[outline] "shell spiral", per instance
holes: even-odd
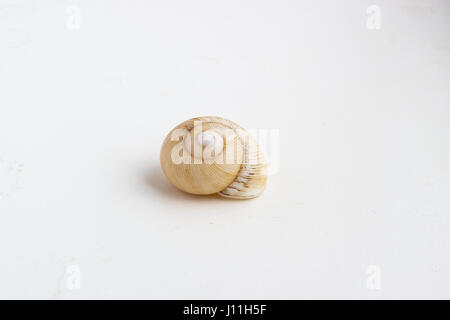
[[[264,191],[267,180],[267,167],[265,158],[256,140],[243,128],[231,121],[223,118],[210,116],[194,118],[183,122],[173,129],[166,137],[161,148],[160,159],[162,171],[171,183],[179,189],[188,193],[204,195],[217,193],[224,197],[239,199],[250,199],[258,196]]]

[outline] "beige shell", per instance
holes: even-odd
[[[249,199],[259,196],[265,189],[267,178],[267,166],[264,156],[256,142],[246,130],[231,121],[218,117],[199,117],[185,121],[173,129],[164,140],[161,150],[160,157],[161,166],[165,175],[171,183],[181,190],[193,194],[204,195],[218,193],[224,197],[239,199]]]

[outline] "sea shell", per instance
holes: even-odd
[[[267,167],[265,158],[254,138],[243,128],[231,121],[218,117],[209,116],[193,118],[180,124],[171,131],[164,140],[160,154],[161,167],[165,175],[172,184],[181,190],[193,194],[205,195],[217,193],[224,197],[239,199],[250,199],[258,196],[264,191],[267,180]]]

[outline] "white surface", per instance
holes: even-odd
[[[0,1],[0,298],[290,298],[450,298],[450,2],[443,1],[30,1]],[[279,171],[270,177],[267,190],[260,198],[249,201],[235,201],[214,197],[194,197],[176,191],[164,178],[159,167],[159,148],[165,136],[178,123],[198,115],[220,115],[249,128],[280,129]],[[366,8],[374,3],[382,9],[381,30],[368,30]],[[70,291],[68,268],[81,271],[81,288]],[[379,291],[365,285],[372,275],[370,265],[381,272]],[[72,4],[81,10],[80,30],[73,16]]]

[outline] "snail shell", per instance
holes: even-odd
[[[161,148],[160,159],[162,169],[165,175],[172,184],[181,190],[193,194],[204,195],[218,193],[224,197],[239,199],[249,199],[259,196],[265,189],[267,178],[267,166],[264,156],[257,143],[245,129],[231,121],[218,117],[211,117],[194,118],[181,123],[170,132],[165,139]]]

